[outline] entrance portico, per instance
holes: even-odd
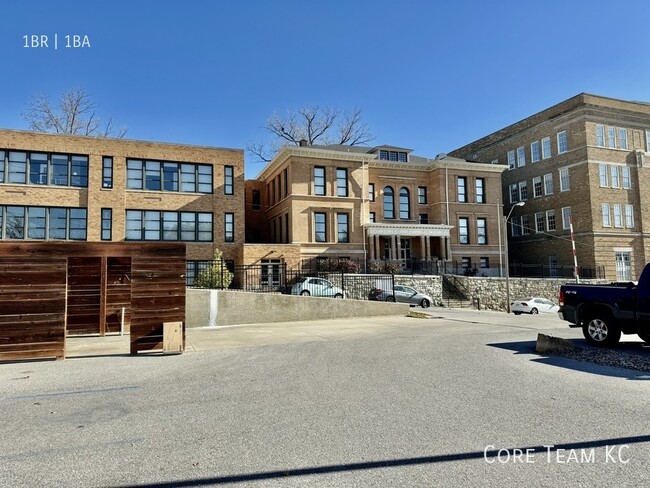
[[[377,223],[369,223],[364,226],[368,242],[368,259],[373,260],[377,259],[400,260],[407,258],[416,258],[427,261],[434,259],[451,260],[448,243],[452,226],[440,224]]]

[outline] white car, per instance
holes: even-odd
[[[345,296],[344,291],[327,280],[322,278],[314,277],[305,277],[300,280],[292,287],[291,292],[294,295],[323,297],[344,298]]]
[[[559,310],[559,306],[547,299],[538,297],[530,297],[518,299],[511,303],[511,310],[515,315],[519,315],[523,313],[531,314],[546,313],[557,313]]]

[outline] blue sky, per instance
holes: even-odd
[[[449,151],[579,93],[586,92],[625,99],[650,101],[648,42],[642,26],[650,16],[650,1],[632,0],[617,4],[607,1],[437,1],[333,0],[316,2],[306,0],[240,1],[178,0],[46,1],[4,2],[1,8],[0,53],[2,72],[0,79],[0,127],[27,129],[23,116],[28,101],[39,92],[55,98],[66,90],[83,86],[98,106],[98,113],[128,127],[127,138],[240,148],[266,137],[260,127],[271,114],[314,104],[345,109],[360,107],[377,143],[413,148],[416,154],[431,157]],[[64,35],[88,35],[91,48],[64,49]],[[51,48],[24,48],[23,35],[49,35]],[[247,177],[254,177],[262,168],[247,156]],[[59,50],[51,47],[55,32],[59,38]]]

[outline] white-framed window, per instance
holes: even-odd
[[[519,195],[518,186],[516,183],[510,185],[510,203],[515,203],[519,201]]]
[[[634,226],[633,206],[630,204],[626,204],[625,207],[625,226],[628,228],[633,228]]]
[[[625,189],[629,189],[632,187],[631,184],[631,174],[630,167],[624,166],[622,168],[622,180],[623,188]]]
[[[523,181],[519,183],[519,196],[520,200],[524,201],[528,199],[527,192],[527,181]]]
[[[524,146],[517,148],[517,166],[520,167],[525,166],[526,162],[525,151]]]
[[[607,131],[608,147],[611,148],[616,148],[616,131],[615,127],[607,127]]]
[[[529,228],[529,216],[526,214],[521,216],[521,223],[522,233],[523,235],[527,235],[530,233]]]
[[[560,191],[562,192],[571,190],[570,189],[569,171],[568,168],[563,168],[559,170],[560,184]]]
[[[487,219],[483,218],[477,218],[477,244],[482,245],[487,245]]]
[[[600,187],[609,187],[608,178],[607,165],[603,164],[599,164],[599,181]]]
[[[610,166],[611,183],[611,187],[615,188],[619,188],[620,186],[618,168],[618,166],[614,165]]]
[[[627,129],[623,128],[619,128],[618,131],[618,138],[619,148],[622,149],[628,149],[627,140]]]
[[[542,195],[542,181],[541,177],[534,177],[532,181],[533,181],[533,196],[534,198],[541,197]]]
[[[545,224],[545,216],[544,212],[536,212],[535,215],[535,221],[536,231],[539,232],[544,232]]]
[[[610,207],[608,203],[603,203],[602,205],[601,203],[602,223],[603,227],[611,227]]]
[[[514,169],[515,167],[515,152],[514,150],[510,150],[507,154],[507,157],[509,169]]]
[[[563,207],[562,210],[562,221],[563,229],[566,229],[565,230],[570,228],[571,218],[571,207]]]
[[[614,227],[621,227],[623,226],[622,215],[622,208],[620,204],[613,204],[614,223]]]
[[[602,147],[606,146],[605,145],[605,129],[603,125],[596,125],[596,142],[597,146]]]
[[[553,210],[548,210],[546,211],[547,231],[554,231],[556,230],[555,211]]]
[[[540,161],[541,157],[541,150],[539,141],[535,141],[531,143],[531,159],[532,163]]]
[[[548,195],[553,194],[553,181],[552,174],[545,174],[544,177],[544,189],[545,195]]]
[[[546,137],[541,140],[542,150],[542,159],[547,159],[551,157],[551,144],[550,137]]]
[[[514,236],[522,236],[521,217],[519,216],[516,217],[512,217],[511,220],[511,235]]]
[[[567,136],[566,131],[561,131],[557,133],[558,154],[561,154],[567,152],[568,150]]]

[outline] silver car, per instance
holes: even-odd
[[[383,301],[408,303],[411,305],[420,306],[423,308],[428,308],[432,303],[431,297],[418,291],[411,287],[402,285],[394,285],[394,296],[390,290],[386,290],[375,288],[370,291],[368,299],[373,300],[378,300]]]
[[[342,289],[334,285],[329,281],[325,279],[316,277],[306,277],[301,279],[292,287],[291,292],[294,295],[308,296],[323,297],[344,298],[345,294]]]

